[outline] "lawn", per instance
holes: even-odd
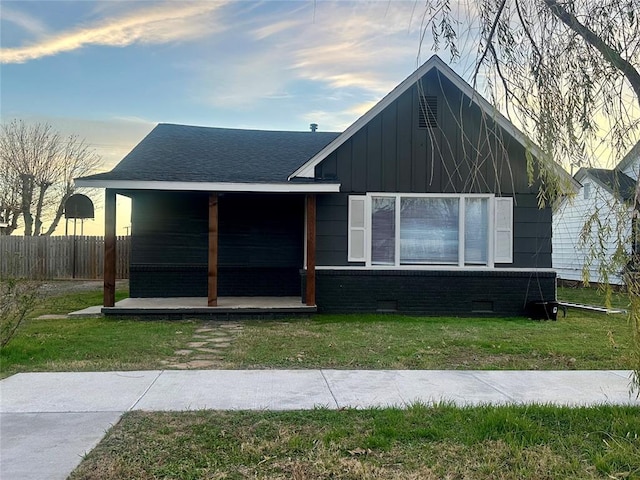
[[[528,406],[455,408],[447,405],[415,406],[406,410],[391,409],[290,412],[133,412],[126,414],[69,478],[73,479],[321,479],[475,479],[640,478],[640,410],[629,407],[563,408]],[[588,313],[570,309],[568,316],[557,321],[533,321],[521,318],[476,318],[416,317],[393,315],[319,315],[314,318],[283,321],[246,321],[226,352],[223,365],[227,368],[286,368],[533,369],[629,369],[631,352],[631,331],[625,316]],[[166,369],[163,361],[191,341],[202,320],[176,321],[92,318],[39,320],[32,317],[47,313],[63,313],[101,303],[100,290],[47,297],[9,345],[0,352],[3,376],[22,371]],[[566,296],[583,295],[581,303],[601,303],[597,294],[571,291]]]
[[[135,479],[437,479],[555,479],[638,478],[640,474],[640,417],[638,408],[629,407],[561,408],[533,406],[455,408],[443,405],[428,407],[418,405],[406,410],[393,409],[289,412],[225,412],[207,411],[172,413],[131,412],[126,415],[70,476],[70,480]]]
[[[93,290],[45,296],[22,326],[10,344],[0,350],[0,379],[18,372],[35,371],[87,371],[138,370],[162,368],[161,360],[168,357],[192,338],[195,322],[165,321],[153,322],[130,319],[85,318],[37,319],[42,314],[64,314],[102,303],[102,290]],[[127,290],[121,289],[116,292],[116,300],[127,297]]]
[[[575,287],[568,287],[558,287],[557,292],[557,296],[559,300],[571,303],[592,305],[595,306],[608,306],[608,302],[612,308],[629,309],[629,296],[623,291],[614,291],[613,289],[608,292],[601,288],[589,287],[591,288]]]
[[[523,318],[491,318],[415,317],[395,315],[319,315],[313,318],[282,321],[245,321],[241,332],[227,350],[221,365],[227,368],[329,368],[402,369],[631,369],[631,330],[625,315],[607,315],[570,309],[566,318],[560,316],[558,321],[533,321]],[[166,368],[164,361],[191,341],[194,330],[202,324],[202,320],[172,321],[100,318],[35,320],[40,314],[65,313],[101,303],[101,291],[86,291],[46,297],[11,343],[0,351],[2,376],[24,371],[54,371],[77,370],[90,371],[156,369]],[[118,290],[117,299],[126,296],[126,291]]]
[[[359,369],[628,369],[631,364],[631,330],[625,316],[586,313],[571,309],[567,317],[556,321],[533,321],[522,318],[473,318],[421,317],[373,315],[322,315],[310,320],[259,322],[245,322],[242,335],[234,342],[227,356],[228,364],[236,368],[336,368]]]

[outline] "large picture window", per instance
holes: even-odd
[[[473,266],[491,266],[495,263],[510,263],[512,259],[512,198],[495,198],[491,195],[467,194],[460,195],[404,194],[370,194],[366,196],[350,196],[351,205],[356,205],[362,210],[361,215],[365,218],[364,235],[358,235],[359,251],[365,252],[364,257],[360,259],[373,266],[434,265]],[[350,232],[354,229],[350,224]]]

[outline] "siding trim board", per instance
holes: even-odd
[[[380,265],[364,266],[366,265],[345,266],[335,265],[337,266],[326,265],[322,266],[316,266],[316,270],[332,270],[349,271],[351,270],[359,272],[364,271],[404,271],[408,272],[417,271],[444,272],[470,272],[474,273],[481,272],[497,272],[501,273],[505,272],[520,273],[547,273],[555,274],[558,270],[554,268],[508,268],[510,267],[496,269],[491,267],[481,266],[476,267],[468,266],[460,267],[448,265],[408,265],[392,266]]]

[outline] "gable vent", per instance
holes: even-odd
[[[438,106],[437,96],[424,96],[420,95],[420,100],[418,124],[419,128],[437,128],[438,124],[437,120]]]

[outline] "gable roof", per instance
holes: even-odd
[[[421,66],[334,140],[316,154],[289,176],[290,180],[297,178],[314,178],[315,167],[332,153],[380,113],[395,101],[404,93],[412,87],[425,75],[431,70],[436,69],[450,81],[463,93],[479,106],[483,112],[495,120],[497,124],[501,127],[542,162],[544,158],[541,149],[537,146],[522,132],[516,127],[492,105],[435,54]],[[551,161],[550,168],[563,178],[573,190],[577,190],[579,186],[570,174],[559,165]]]
[[[631,167],[634,162],[639,164],[640,160],[640,142],[639,140],[623,158],[615,168],[621,171],[624,171]]]
[[[623,200],[628,201],[632,200],[635,196],[636,182],[630,177],[618,169],[585,168],[581,168],[575,176],[578,181],[583,182],[586,176],[590,176],[605,188],[613,195]]]
[[[226,190],[233,189],[231,185],[256,185],[259,192],[263,185],[286,184],[288,174],[337,137],[339,133],[247,130],[203,127],[169,124],[158,124],[120,163],[109,172],[82,177],[76,180],[77,186],[101,186],[109,188],[148,188]]]

